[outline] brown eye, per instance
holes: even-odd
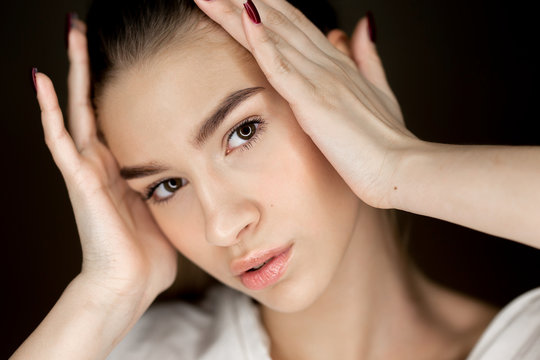
[[[249,123],[244,125],[237,130],[238,137],[244,140],[248,140],[252,138],[256,131],[256,127],[255,123]]]
[[[231,150],[241,146],[249,147],[253,141],[257,139],[261,124],[263,120],[258,119],[245,122],[237,126],[230,134],[228,139],[227,148],[227,155]]]
[[[181,184],[179,179],[170,179],[163,183],[164,187],[164,189],[169,192],[174,192],[180,188]]]
[[[158,202],[166,199],[170,197],[177,191],[181,188],[186,185],[187,181],[182,178],[174,178],[163,181],[159,184],[150,195],[152,197]]]

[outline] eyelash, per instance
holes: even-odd
[[[233,135],[244,126],[252,124],[256,124],[258,125],[254,134],[247,142],[241,145],[241,151],[250,149],[259,138],[259,137],[265,129],[266,122],[260,116],[256,116],[244,120],[234,127],[229,133],[227,137],[227,147],[229,143]],[[235,149],[228,150],[228,147],[226,151],[227,155]]]
[[[258,141],[259,137],[264,130],[266,124],[264,120],[260,116],[256,116],[244,120],[234,127],[229,133],[226,138],[227,139],[226,143],[228,147],[228,145],[233,135],[240,129],[244,126],[252,124],[257,124],[256,130],[253,136],[245,143],[237,147],[237,148],[241,147],[240,151],[248,150],[253,147],[254,143]],[[174,194],[166,198],[159,200],[153,198],[154,193],[158,187],[171,179],[170,178],[162,180],[159,180],[149,185],[146,189],[142,198],[146,201],[150,201],[155,204],[164,204],[174,196]],[[226,155],[230,154],[234,149],[229,149],[227,148]]]
[[[163,204],[167,202],[168,200],[172,198],[172,196],[169,197],[161,200],[154,199],[153,196],[157,188],[164,183],[172,179],[169,178],[164,180],[159,180],[149,185],[146,189],[143,196],[143,200],[147,201],[151,201],[154,204]]]

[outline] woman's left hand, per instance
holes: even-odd
[[[255,0],[263,24],[253,24],[239,0],[195,0],[201,9],[251,52],[271,84],[290,105],[300,125],[356,194],[369,205],[381,208],[395,208],[440,219],[540,248],[540,231],[538,226],[540,194],[536,185],[540,182],[539,147],[478,146],[437,144],[419,140],[406,129],[396,99],[386,81],[383,69],[374,45],[369,38],[368,22],[366,18],[360,21],[351,39],[351,47],[338,45],[339,50],[329,41],[336,33],[325,36],[298,10],[284,0]]]
[[[244,9],[241,0],[195,0],[199,7],[241,44],[251,52],[270,83],[290,105],[300,125],[355,193],[365,202],[373,206],[383,208],[393,207],[390,194],[393,190],[392,179],[398,167],[403,151],[421,142],[406,129],[397,101],[386,81],[383,68],[369,35],[367,18],[361,19],[352,38],[353,47],[349,55],[347,49],[338,50],[319,29],[306,18],[300,11],[284,0],[255,0],[262,23],[254,24]]]

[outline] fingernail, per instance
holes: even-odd
[[[252,21],[252,22],[256,24],[260,24],[261,20],[258,12],[254,4],[253,4],[252,0],[247,0],[243,5],[247,12],[247,13]]]
[[[367,11],[366,15],[368,20],[368,24],[369,34],[371,40],[374,44],[376,41],[376,29],[375,20],[372,12],[371,11]]]
[[[37,95],[37,88],[36,75],[38,71],[39,70],[35,67],[34,66],[31,70],[32,75],[32,79],[34,90],[36,93]]]
[[[65,33],[65,42],[66,50],[69,46],[69,35],[70,31],[74,26],[74,22],[72,21],[78,19],[78,14],[75,12],[71,12],[66,14]]]

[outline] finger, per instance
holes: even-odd
[[[329,55],[340,60],[353,62],[334,48],[328,41],[318,28],[297,9],[287,2],[280,0],[272,0],[272,5],[267,4],[271,1],[266,2],[259,0],[256,5],[261,19],[265,26],[286,39],[292,46],[305,53],[309,53],[311,58],[317,57],[319,60],[324,59]],[[211,18],[225,29],[232,37],[249,50],[249,46],[239,18],[243,9],[243,4],[242,0],[210,2],[203,0],[196,0],[197,5]],[[317,56],[317,54],[323,55],[320,51],[324,52],[324,56]],[[272,6],[274,5],[279,6],[279,9]]]
[[[273,27],[269,28],[264,19],[264,15],[260,16],[264,25],[268,30],[265,36],[267,37],[274,33],[283,39],[280,44],[289,44],[291,48],[295,48],[297,52],[289,51],[285,55],[285,47],[279,49],[291,63],[293,59],[289,57],[289,53],[303,53],[303,60],[297,63],[297,69],[302,70],[309,75],[318,75],[314,73],[309,73],[305,71],[303,63],[308,59],[324,68],[334,72],[346,80],[357,79],[356,84],[362,92],[366,93],[371,91],[364,79],[360,80],[356,64],[350,57],[336,49],[320,31],[298,10],[282,0],[272,0],[287,12],[294,15],[288,15],[295,19],[303,17],[305,21],[296,21],[306,28],[313,27],[310,31],[314,34],[323,38],[322,42],[329,50],[324,51],[314,44],[308,36],[283,14],[279,11],[270,7],[261,0],[257,0],[257,10],[259,6],[264,7],[267,20],[273,23]],[[202,0],[195,0],[204,11],[245,47],[253,53],[253,47],[247,43],[245,32],[237,18],[238,9],[234,3],[230,1],[209,2]],[[282,58],[271,59],[277,64],[277,72],[282,71],[284,59]],[[266,72],[267,78],[274,75],[270,72]],[[259,66],[264,59],[258,58]],[[353,92],[358,92],[353,85]]]
[[[363,17],[357,24],[350,40],[352,55],[357,66],[366,79],[372,83],[392,99],[395,100],[395,97],[388,83],[386,75],[375,45],[370,38],[369,22],[367,17]]]
[[[79,154],[71,137],[65,128],[62,114],[52,82],[47,76],[41,73],[36,73],[36,84],[37,96],[41,111],[42,124],[46,143],[50,151],[57,166],[65,177],[69,176],[72,170],[77,168],[79,163]]]
[[[90,96],[90,76],[89,61],[86,37],[82,31],[85,29],[85,24],[78,20],[73,20],[74,25],[71,29],[68,35],[68,55],[70,62],[70,68],[68,76],[68,102],[69,128],[74,141],[78,149],[82,149],[96,136],[95,119]]]
[[[237,6],[229,1],[217,1],[195,0],[195,2],[200,9],[210,18],[226,30],[236,41],[249,50],[249,46],[239,20],[243,8]]]
[[[288,102],[305,131],[308,135],[318,130],[310,127],[314,122],[307,123],[301,120],[310,118],[315,108],[322,108],[327,111],[337,108],[343,89],[346,94],[354,94],[376,114],[380,112],[371,102],[365,93],[357,87],[351,87],[351,82],[336,81],[336,73],[328,70],[324,67],[313,62],[302,54],[295,48],[291,46],[282,38],[268,29],[262,24],[255,25],[244,10],[242,21],[251,50],[259,66],[271,84]],[[306,94],[301,97],[297,94]]]
[[[308,59],[276,34],[267,29],[261,24],[257,25],[253,24],[246,11],[242,12],[242,23],[245,29],[250,49],[259,66],[271,84],[290,104],[294,108],[299,97],[294,95],[300,93],[313,92],[313,85],[310,84],[302,72],[316,72],[320,67]],[[300,60],[302,67],[297,65]],[[284,56],[285,52],[289,56]]]
[[[343,57],[337,55],[336,49],[330,44],[325,34],[297,8],[287,1],[283,0],[261,0],[257,2],[257,8],[261,7],[260,11],[264,12],[261,16],[263,21],[267,27],[278,33],[288,39],[290,36],[294,36],[295,34],[291,32],[280,32],[281,20],[279,14],[283,14],[288,19],[291,24],[293,24],[318,47],[327,54],[336,57],[341,60]]]
[[[313,107],[322,106],[331,109],[336,106],[339,97],[337,92],[346,89],[353,94],[375,114],[388,113],[385,109],[373,103],[369,96],[374,91],[361,77],[357,70],[349,69],[326,57],[327,61],[323,64],[319,63],[310,56],[309,58],[286,40],[266,27],[264,23],[255,25],[244,10],[242,18],[242,22],[251,52],[254,56],[259,66],[273,87],[288,101],[298,118],[303,116],[302,112]],[[306,94],[309,96],[298,96],[298,94]],[[358,81],[351,81],[353,77]],[[308,129],[304,128],[308,133]]]
[[[261,0],[257,0],[257,11],[259,4],[266,8],[266,21],[262,19],[267,34],[283,56],[277,59],[278,66],[274,71],[280,72],[281,63],[286,60],[295,65],[297,70],[310,79],[317,77],[321,78],[320,74],[304,68],[310,61],[319,65],[319,73],[323,68],[326,73],[332,74],[332,81],[337,80],[356,95],[360,99],[374,112],[385,113],[386,111],[373,103],[368,95],[374,91],[365,80],[361,79],[354,61],[346,54],[336,49],[328,39],[317,30],[318,33],[324,37],[324,44],[332,49],[330,50],[322,51],[286,16],[279,11],[268,6]],[[277,3],[290,14],[297,12],[296,19],[304,15],[290,4],[284,5],[282,0],[267,0]],[[252,54],[254,47],[260,46],[261,41],[268,43],[263,37],[257,42],[250,42]],[[260,55],[257,59],[259,64],[264,63],[268,57]],[[267,77],[272,76],[272,72],[265,72]],[[268,21],[272,22],[274,26],[267,24]],[[302,19],[297,22],[303,24]],[[277,36],[271,36],[274,32]],[[310,22],[305,17],[305,21]],[[330,57],[330,53],[335,54]],[[328,83],[323,86],[327,87]],[[352,82],[349,80],[357,80]]]
[[[286,39],[282,43],[288,43],[299,52],[304,55],[304,59],[308,59],[331,72],[342,80],[344,84],[348,84],[348,88],[361,98],[372,91],[369,85],[359,76],[357,67],[353,59],[346,53],[339,50],[328,40],[327,36],[323,35],[313,23],[308,19],[296,8],[286,1],[282,0],[257,0],[257,11],[261,5],[266,15],[266,22],[263,15],[261,15],[262,22],[268,31],[268,35],[275,32],[282,39]],[[303,70],[304,65],[303,62],[296,62],[288,56],[290,52],[285,53],[284,49],[280,49],[281,53],[292,62],[296,64],[298,69]],[[278,10],[266,4],[271,3],[289,15],[285,15]],[[303,72],[309,77],[318,74],[314,73]],[[354,79],[354,84],[351,83],[350,79]],[[260,58],[259,63],[265,59]]]

